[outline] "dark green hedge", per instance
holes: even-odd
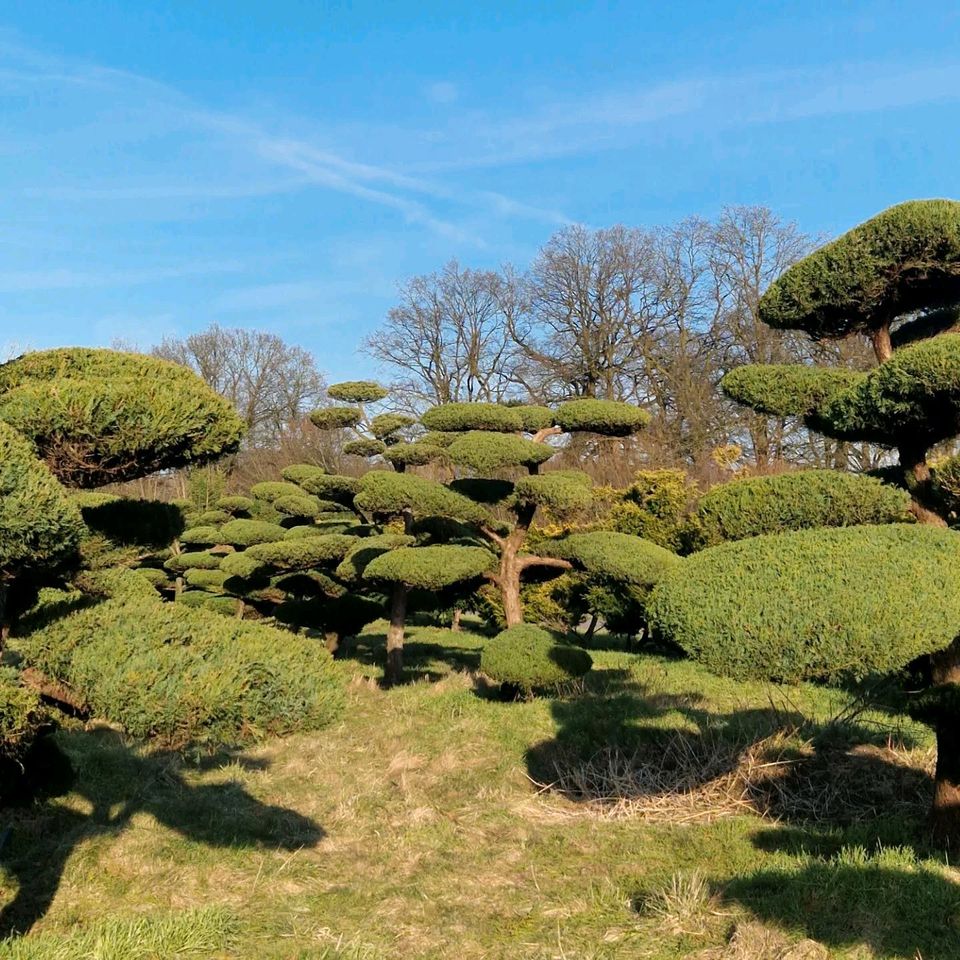
[[[584,676],[592,667],[592,658],[582,648],[558,642],[550,633],[534,625],[522,624],[504,630],[486,644],[481,653],[480,670],[497,683],[510,685],[528,693],[552,690]]]
[[[716,672],[738,678],[761,678],[787,682],[894,671],[917,657],[949,646],[960,632],[960,534],[930,525],[891,525],[809,530],[750,538],[709,548],[686,559],[654,589],[648,610],[655,635],[675,644]]]
[[[910,497],[905,491],[885,484],[874,477],[829,470],[807,470],[777,475],[736,480],[714,487],[701,498],[698,506],[696,544],[701,547],[758,535],[819,527],[835,527],[909,522]]]
[[[721,382],[721,388],[730,399],[763,415],[778,417],[807,416],[840,392],[854,386],[863,380],[865,374],[852,370],[796,364],[757,364],[738,367],[725,375]]]

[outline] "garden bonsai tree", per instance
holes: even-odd
[[[954,532],[896,525],[804,531],[732,542],[687,559],[682,576],[669,577],[655,594],[655,620],[666,635],[722,672],[783,680],[897,669],[918,657],[928,656],[932,687],[924,697],[921,712],[935,727],[939,746],[933,821],[938,836],[960,844],[960,620],[954,607],[958,584],[954,583],[960,539]],[[803,416],[810,428],[837,439],[870,441],[897,451],[915,515],[927,525],[944,526],[931,480],[929,453],[936,445],[960,435],[960,335],[950,332],[960,304],[960,202],[933,200],[900,204],[878,215],[791,267],[760,299],[760,317],[774,327],[803,330],[817,340],[863,334],[872,341],[879,365],[866,373],[799,366],[747,366],[728,373],[722,384],[729,396],[761,413]],[[756,637],[764,637],[762,655],[749,652]]]
[[[911,201],[891,208],[845,234],[791,267],[765,293],[759,303],[759,317],[773,327],[803,331],[817,340],[863,335],[872,342],[879,366],[868,372],[801,366],[745,366],[732,371],[723,379],[723,388],[730,397],[762,414],[802,416],[810,428],[834,439],[871,442],[897,451],[918,520],[941,524],[928,458],[933,447],[960,435],[960,334],[945,332],[956,328],[960,303],[960,203],[946,200]]]
[[[0,365],[0,418],[29,439],[55,476],[67,487],[88,488],[139,478],[161,470],[206,463],[237,449],[245,427],[234,409],[187,368],[151,357],[102,349],[65,348],[31,353]]]
[[[591,504],[590,478],[582,471],[556,471],[540,474],[540,468],[559,452],[549,439],[573,433],[626,439],[643,428],[650,421],[647,412],[628,403],[584,398],[563,403],[555,410],[539,406],[505,406],[483,403],[451,403],[433,407],[424,414],[420,423],[429,431],[424,441],[443,450],[450,462],[468,474],[452,481],[450,487],[486,508],[477,525],[480,532],[498,553],[497,568],[488,575],[500,593],[507,627],[523,623],[521,585],[524,572],[534,568],[567,570],[572,568],[567,559],[526,552],[527,540],[539,507],[548,508],[553,516],[572,515]],[[511,517],[507,524],[500,522],[492,511],[502,507]]]

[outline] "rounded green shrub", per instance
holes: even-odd
[[[170,584],[170,579],[166,572],[160,569],[147,567],[141,567],[136,570],[137,574],[147,580],[153,586],[158,589],[166,586]]]
[[[634,405],[618,401],[594,399],[570,400],[559,405],[555,414],[555,421],[565,432],[587,432],[616,437],[628,436],[637,432],[649,423],[650,415],[644,410]]]
[[[205,511],[197,516],[195,522],[195,526],[214,526],[218,527],[232,518],[232,514],[227,511],[216,509]]]
[[[388,533],[367,537],[354,542],[335,571],[337,576],[344,581],[355,581],[360,579],[369,563],[381,554],[400,547],[410,546],[415,542],[414,537],[402,534],[392,534]]]
[[[363,418],[363,412],[358,407],[327,407],[310,412],[309,419],[319,429],[324,430],[343,429],[357,426]]]
[[[180,540],[182,544],[201,546],[211,546],[223,542],[229,542],[221,539],[222,535],[221,528],[208,525],[203,525],[189,528],[180,535]],[[241,521],[230,521],[233,522],[243,522]]]
[[[294,496],[281,496],[273,501],[274,508],[281,514],[287,517],[300,518],[314,518],[320,514],[324,504],[316,497],[302,493]]]
[[[251,495],[258,500],[263,500],[271,503],[279,498],[303,496],[304,492],[302,488],[293,482],[285,481],[264,481],[253,485],[250,489]]]
[[[798,364],[757,364],[738,367],[725,375],[721,382],[722,391],[731,399],[764,415],[778,417],[805,416],[818,408],[838,393],[859,383],[866,374],[848,369],[821,367]]]
[[[398,443],[386,448],[382,455],[396,467],[401,468],[409,466],[422,466],[431,463],[445,460],[448,452],[442,447],[418,441],[414,443]]]
[[[611,531],[596,531],[570,535],[544,544],[543,549],[547,554],[567,560],[586,572],[649,590],[683,562],[680,557],[668,550],[642,538]]]
[[[931,525],[891,525],[815,529],[751,538],[714,547],[688,557],[655,588],[647,609],[655,635],[682,648],[715,672],[738,678],[760,678],[791,682],[895,671],[915,658],[948,647],[960,632],[960,535]]]
[[[365,579],[400,583],[428,590],[438,590],[451,585],[480,577],[494,565],[495,558],[488,550],[478,547],[446,545],[419,547],[401,547],[381,554],[373,559],[366,565],[363,575]]]
[[[246,547],[257,544],[275,542],[284,538],[286,530],[280,525],[261,520],[234,519],[223,525],[219,533],[222,542],[239,547]]]
[[[214,593],[222,593],[224,589],[224,582],[228,578],[228,574],[220,570],[194,569],[188,569],[183,576],[189,587]]]
[[[394,413],[383,413],[372,418],[370,422],[370,431],[377,440],[387,440],[399,431],[414,425],[417,421],[410,416]]]
[[[305,570],[314,566],[341,560],[356,542],[355,537],[339,534],[329,534],[321,536],[301,538],[254,545],[244,551],[244,555],[279,570]]]
[[[382,440],[367,438],[361,438],[349,441],[343,444],[343,453],[349,455],[365,458],[371,458],[382,454],[387,447]]]
[[[555,471],[544,475],[524,477],[517,481],[514,488],[514,500],[518,505],[542,507],[561,513],[567,514],[588,509],[592,503],[591,486],[590,478],[585,474],[575,472]]]
[[[592,659],[587,651],[575,646],[558,642],[549,632],[530,624],[520,624],[504,630],[486,644],[481,653],[480,670],[493,681],[515,687],[527,693],[553,690],[584,676],[592,668]]]
[[[456,464],[468,467],[480,474],[495,473],[505,469],[523,467],[529,468],[536,467],[550,459],[558,451],[548,444],[536,442],[510,434],[479,431],[471,431],[457,438],[448,448],[449,457]]]
[[[327,394],[332,399],[354,404],[365,403],[374,403],[384,399],[389,395],[389,391],[374,381],[347,381],[331,385],[327,389]]]
[[[736,480],[714,487],[701,498],[698,507],[699,528],[697,536],[700,547],[764,534],[818,527],[836,527],[909,522],[910,497],[905,491],[885,484],[874,477],[829,470],[807,470],[792,473]]]
[[[524,427],[523,416],[514,408],[491,403],[469,402],[457,402],[437,405],[426,411],[420,421],[427,430],[445,432],[458,431],[487,431],[520,432]]]
[[[885,210],[792,266],[768,288],[759,303],[759,319],[775,328],[805,330],[813,339],[843,337],[856,332],[867,334],[896,317],[960,300],[960,202],[937,199],[905,202]]]
[[[176,574],[182,573],[189,569],[203,569],[210,570],[219,569],[224,556],[210,551],[188,551],[171,556],[164,564],[164,569]]]
[[[231,495],[219,498],[215,503],[215,507],[234,516],[248,513],[254,506],[254,500],[248,497],[237,495]]]
[[[247,551],[232,553],[220,558],[219,569],[229,576],[243,580],[260,576],[268,570],[269,564],[256,558]]]
[[[0,418],[27,436],[61,481],[73,487],[89,488],[140,477],[159,470],[203,463],[236,449],[244,433],[244,423],[231,405],[186,367],[148,356],[100,349],[65,348],[27,354],[0,366]]]
[[[413,510],[422,515],[434,515],[479,522],[486,519],[486,512],[474,502],[439,483],[409,474],[384,471],[371,471],[362,478],[355,500],[357,507],[368,515],[389,517],[401,515],[404,511]]]
[[[71,559],[86,532],[80,511],[44,463],[38,460],[30,443],[12,428],[0,422],[0,585],[27,570],[53,567]]]
[[[286,467],[280,472],[284,480],[297,484],[302,487],[303,481],[316,477],[325,475],[326,471],[322,468],[318,466],[310,464],[294,464]]]
[[[304,477],[300,484],[303,490],[318,497],[349,506],[360,487],[360,482],[357,478],[337,475],[329,475],[320,473]]]
[[[305,537],[321,536],[326,534],[326,530],[314,523],[298,525],[286,528],[284,536],[284,540],[293,540]],[[354,517],[351,513],[345,516],[344,523],[353,522]]]
[[[154,737],[169,745],[238,743],[272,735],[322,728],[340,717],[344,702],[342,683],[332,659],[313,641],[278,632],[268,627],[218,616],[208,610],[150,600],[111,600],[69,614],[23,639],[25,657],[46,674],[71,685],[98,715],[120,724],[134,737]],[[198,590],[203,602],[230,598],[212,598]]]

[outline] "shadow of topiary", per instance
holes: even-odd
[[[66,862],[77,845],[92,837],[123,832],[135,814],[146,812],[162,824],[193,841],[215,847],[296,849],[315,846],[326,834],[313,820],[285,808],[262,803],[236,783],[191,785],[183,778],[184,759],[172,751],[144,754],[128,747],[114,731],[90,732],[62,732],[37,744],[19,801],[34,804],[23,813],[9,808],[4,819],[11,822],[7,841],[0,853],[0,863],[17,887],[15,898],[0,909],[0,938],[25,934],[46,913],[58,890]],[[48,800],[69,791],[82,797],[93,808],[87,815]],[[228,753],[203,761],[206,768],[227,762],[247,762]]]

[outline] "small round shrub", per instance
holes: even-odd
[[[214,526],[204,525],[192,527],[184,531],[180,536],[181,543],[189,545],[204,546],[211,546],[225,541],[221,540],[221,528]]]
[[[510,434],[478,431],[472,431],[459,436],[448,448],[449,457],[454,463],[468,467],[480,474],[494,473],[505,469],[521,467],[536,467],[550,459],[558,451],[548,444],[540,443]]]
[[[347,441],[343,446],[343,453],[349,455],[365,458],[375,457],[383,453],[387,447],[380,439],[363,438]]]
[[[819,527],[834,527],[905,522],[909,520],[910,497],[905,491],[885,484],[874,477],[829,470],[806,470],[778,475],[736,480],[714,487],[701,498],[698,507],[698,545],[705,546],[765,534]]]
[[[220,497],[215,503],[215,507],[232,515],[236,516],[248,513],[254,506],[254,500],[248,497],[237,495]]]
[[[592,668],[592,657],[582,648],[558,642],[549,632],[530,624],[520,624],[504,630],[486,644],[481,653],[480,670],[493,681],[520,689],[526,693],[554,690],[583,676]]]
[[[264,500],[271,503],[281,497],[302,496],[304,492],[297,484],[287,481],[264,481],[253,485],[250,489],[251,495],[257,500]]]
[[[217,509],[203,512],[197,516],[195,522],[197,526],[214,526],[218,527],[232,518],[232,514],[227,511]]]
[[[266,572],[269,565],[263,561],[256,558],[246,551],[232,553],[220,558],[219,569],[229,576],[245,580],[251,578],[260,576]]]
[[[215,593],[222,593],[224,588],[224,582],[227,578],[228,574],[220,570],[192,569],[185,571],[184,578],[189,587]]]
[[[322,468],[318,466],[310,464],[294,464],[286,467],[281,471],[281,476],[285,480],[296,484],[302,486],[303,481],[311,478],[325,475],[326,471]]]
[[[332,399],[354,404],[365,403],[374,403],[386,398],[390,392],[374,381],[348,381],[331,385],[327,389],[328,396]]]
[[[199,569],[212,570],[220,568],[224,556],[208,551],[192,551],[173,555],[164,564],[164,569],[172,573],[181,574],[189,569]]]
[[[960,632],[960,536],[951,531],[926,525],[890,525],[815,529],[754,537],[713,547],[687,557],[655,587],[647,608],[654,633],[667,642],[676,644],[715,672],[737,678],[760,678],[786,682],[893,672],[919,656],[947,648]]]
[[[358,407],[328,407],[313,411],[308,417],[318,429],[325,430],[342,429],[356,426],[363,418],[363,412]]]
[[[166,586],[170,583],[170,579],[165,571],[157,568],[141,567],[136,570],[137,574],[145,579],[158,589]]]
[[[230,544],[239,547],[247,547],[252,545],[277,541],[283,539],[286,531],[281,525],[259,520],[234,519],[223,525],[219,533],[221,538],[218,542]]]
[[[321,473],[305,476],[299,485],[307,492],[321,498],[349,506],[360,487],[360,480],[356,478],[337,475],[329,475]]]
[[[541,430],[552,426],[555,421],[555,415],[551,408],[539,405],[520,404],[510,407],[520,415],[524,432],[535,433]]]
[[[322,503],[318,498],[304,493],[296,495],[283,496],[276,498],[273,502],[274,508],[281,514],[287,517],[300,518],[314,518],[321,512]]]

